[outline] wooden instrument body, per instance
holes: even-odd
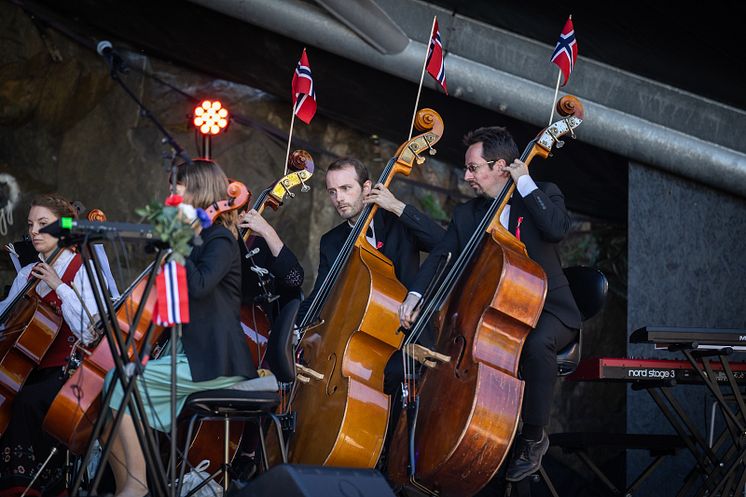
[[[271,327],[270,322],[268,317],[260,305],[256,304],[245,304],[241,306],[240,315],[241,327],[250,350],[254,363],[257,368],[261,368],[267,349]]]
[[[288,444],[288,460],[292,463],[369,468],[374,467],[380,456],[386,434],[390,412],[390,398],[383,391],[384,370],[392,354],[401,347],[405,335],[399,332],[398,307],[408,293],[396,276],[392,262],[368,243],[365,234],[379,207],[373,204],[364,216],[364,221],[355,239],[348,257],[318,315],[321,324],[308,327],[300,346],[304,365],[324,375],[323,380],[312,380],[307,383],[295,382],[291,410],[296,412],[296,429]],[[433,109],[421,109],[416,116],[415,127],[426,132],[402,144],[381,176],[380,182],[388,187],[397,174],[409,176],[415,163],[422,165],[426,159],[419,154],[426,152],[435,153],[433,146],[443,134],[443,120]],[[275,457],[277,449],[269,438],[267,442]]]
[[[81,364],[63,386],[52,403],[43,422],[43,429],[59,440],[77,455],[84,453],[88,445],[94,424],[101,411],[101,399],[106,373],[114,368],[115,364],[107,339],[103,338],[86,356]],[[146,331],[153,318],[153,311],[157,296],[155,291],[150,292],[139,321],[130,328],[130,323],[135,316],[148,280],[142,278],[117,310],[117,322],[123,334],[123,341],[134,330],[134,346],[141,350]],[[151,345],[158,341],[164,328],[159,326],[155,326],[150,338]],[[130,350],[129,358],[134,354]]]
[[[106,374],[116,366],[108,339],[104,336],[83,359],[81,364],[63,386],[52,403],[43,422],[43,429],[63,443],[76,455],[83,454],[88,446],[95,422],[101,412],[102,395]],[[150,326],[154,326],[149,338],[150,349],[159,341],[165,328],[154,324],[153,316],[158,293],[152,287],[146,301],[142,302],[146,287],[150,282],[146,270],[118,307],[116,313],[118,326],[122,333],[124,343],[133,332],[132,347],[127,352],[127,357],[134,358],[134,350],[143,351],[145,337]],[[226,190],[228,198],[214,203],[204,210],[213,223],[221,213],[241,208],[249,201],[251,194],[243,183],[234,181],[229,183]],[[143,309],[138,321],[132,323],[142,303]]]
[[[40,299],[33,288],[18,301],[8,315],[0,340],[0,390],[0,435],[4,433],[10,421],[13,399],[19,393],[29,376],[39,365],[58,334],[64,321],[62,315],[58,314],[47,304]]]
[[[502,227],[497,227],[486,235],[474,260],[468,267],[452,294],[460,297],[449,299],[435,350],[451,357],[450,361],[427,371],[419,389],[420,405],[415,434],[417,481],[444,495],[462,496],[476,494],[494,475],[504,460],[516,433],[522,401],[523,383],[517,376],[521,350],[527,335],[536,324],[542,311],[547,288],[546,277],[541,267],[526,256],[525,246]],[[394,436],[388,466],[391,479],[400,484],[407,484],[408,440],[406,416],[402,416]]]
[[[407,291],[396,278],[392,263],[382,254],[368,245],[367,241],[354,247],[349,261],[330,297],[330,304],[322,312],[323,325],[308,330],[302,342],[303,361],[307,366],[323,374],[324,380],[299,384],[292,408],[298,412],[296,432],[289,443],[289,461],[293,463],[369,468],[374,466],[379,457],[385,437],[389,413],[389,397],[383,393],[383,371],[390,357],[401,345],[404,335],[398,332],[398,307]]]

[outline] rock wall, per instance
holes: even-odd
[[[111,79],[102,58],[58,33],[38,26],[16,6],[0,0],[0,29],[5,35],[0,47],[0,175],[13,176],[20,193],[11,211],[14,222],[2,237],[3,242],[21,239],[25,231],[28,202],[35,193],[57,191],[88,206],[103,209],[112,221],[138,222],[134,209],[167,194],[167,171],[169,148],[162,143],[163,134],[142,113],[134,101]],[[198,155],[200,139],[189,125],[192,109],[202,98],[219,98],[235,116],[226,133],[212,140],[212,155],[231,177],[243,181],[256,194],[282,175],[290,118],[290,101],[252,88],[220,80],[135,53],[127,53],[131,68],[122,80],[193,157]],[[368,164],[376,178],[399,145],[350,129],[325,116],[317,115],[310,126],[296,120],[293,149],[305,144],[315,159],[317,170],[310,183],[311,192],[300,193],[275,212],[264,213],[286,243],[297,254],[306,269],[306,292],[312,287],[318,261],[319,236],[340,221],[329,204],[323,181],[325,167],[337,156],[353,155]],[[624,389],[558,381],[552,432],[589,428],[624,430]],[[446,222],[454,205],[472,194],[461,178],[461,169],[429,158],[425,166],[416,168],[407,180],[397,180],[391,189],[401,198]],[[626,275],[626,227],[610,227],[594,220],[578,218],[563,254],[566,264],[599,264],[611,273]],[[626,289],[621,278],[611,278],[614,293],[604,313],[586,327],[585,350],[598,355],[620,355],[624,354]],[[126,285],[146,259],[135,245],[116,255],[130,262],[130,271],[114,272],[121,286]],[[0,285],[10,284],[14,273],[7,256],[0,257]],[[288,95],[292,76],[288,71]],[[8,190],[0,185],[0,197]]]

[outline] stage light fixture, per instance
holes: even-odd
[[[194,126],[204,135],[217,135],[227,127],[229,122],[229,111],[224,107],[220,101],[204,100],[200,105],[195,108],[193,112],[194,116],[193,121]]]

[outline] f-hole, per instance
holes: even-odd
[[[453,338],[453,344],[457,347],[458,351],[457,361],[456,361],[454,370],[455,374],[459,378],[467,373],[468,373],[468,369],[461,370],[462,363],[465,353],[466,343],[466,339],[463,335],[459,335]]]
[[[331,353],[328,359],[331,363],[331,369],[328,374],[328,377],[326,387],[326,395],[329,396],[333,395],[337,391],[337,386],[331,384],[334,377],[334,372],[336,368],[336,353]]]

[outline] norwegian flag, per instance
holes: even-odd
[[[578,52],[578,47],[575,36],[574,29],[572,22],[572,16],[570,16],[567,21],[562,31],[558,42],[551,57],[551,61],[559,67],[564,77],[563,87],[566,84],[574,67]]]
[[[169,261],[162,268],[156,279],[156,284],[157,300],[153,315],[153,319],[154,323],[160,326],[171,326],[178,323],[188,323],[190,319],[189,313],[188,296],[186,269],[183,265],[173,261]]]
[[[428,52],[426,67],[427,71],[442,87],[446,94],[448,94],[446,82],[443,48],[441,38],[439,31],[437,19],[435,19],[431,36]]]
[[[304,48],[300,59],[296,67],[292,82],[292,96],[295,115],[309,125],[315,114],[317,105],[314,86],[311,72],[305,48]]]

